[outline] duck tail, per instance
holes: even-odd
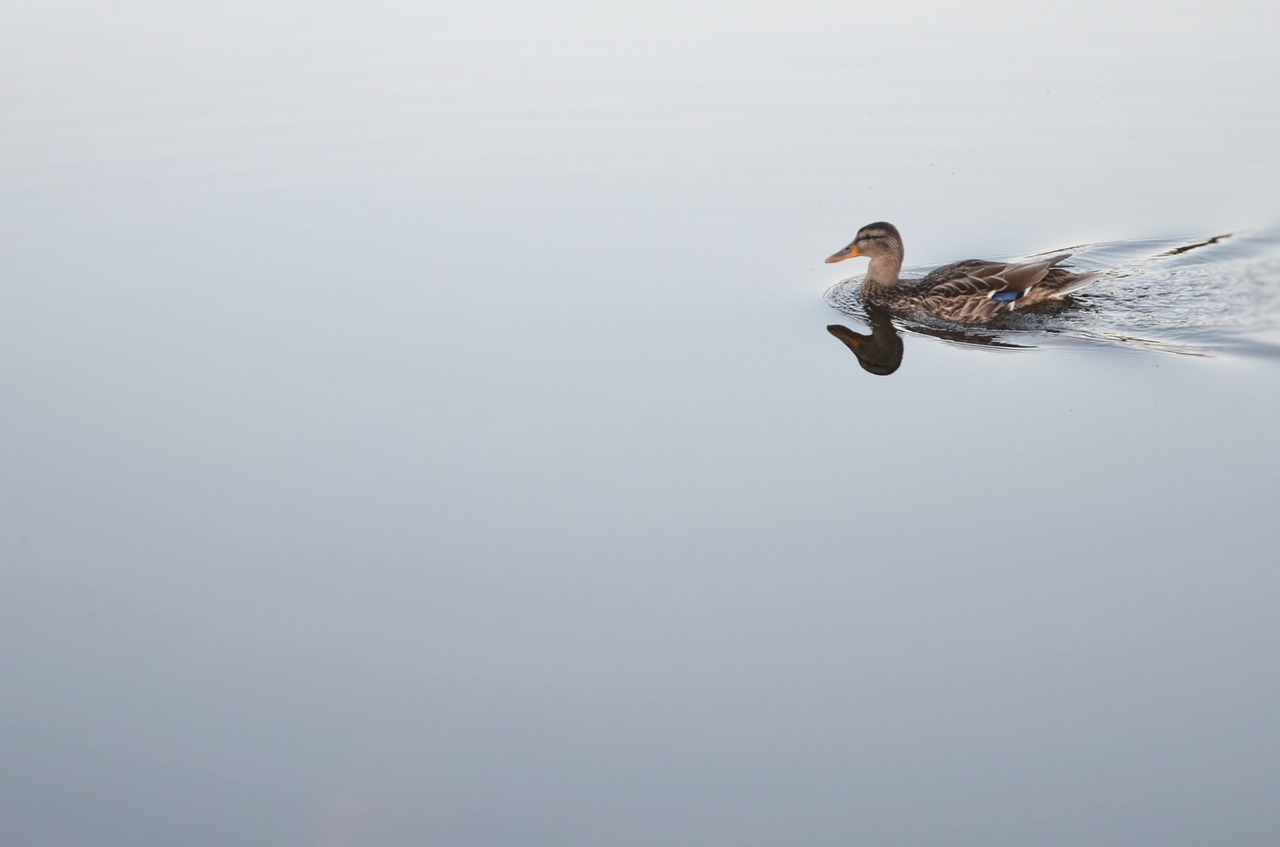
[[[1059,279],[1053,280],[1052,290],[1049,296],[1055,299],[1060,299],[1093,283],[1103,276],[1103,271],[1093,271],[1082,273],[1076,273],[1068,272],[1063,269],[1054,269],[1063,271]]]

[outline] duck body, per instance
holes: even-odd
[[[1067,295],[1093,282],[1102,275],[1100,271],[1078,272],[1059,264],[1071,255],[1065,253],[1028,262],[1005,263],[976,259],[963,260],[940,267],[921,278],[904,280],[899,277],[904,254],[901,236],[892,224],[877,222],[863,227],[849,245],[826,259],[829,263],[859,256],[870,257],[870,265],[862,286],[862,294],[868,303],[902,316],[920,320],[937,319],[964,324],[983,324],[1000,315],[1063,299]]]

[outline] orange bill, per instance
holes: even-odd
[[[849,258],[858,257],[863,255],[856,246],[856,243],[851,243],[846,247],[825,259],[825,263],[835,263]]]

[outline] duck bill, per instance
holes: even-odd
[[[864,255],[858,249],[855,244],[851,243],[850,245],[826,258],[825,263],[833,263]]]

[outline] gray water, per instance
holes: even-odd
[[[1280,827],[1276,484],[1280,479],[1277,331],[1280,56],[1271,4],[1120,6],[754,4],[356,6],[233,2],[200,8],[149,2],[9,5],[0,26],[0,472],[0,842],[6,845],[467,844],[1270,845]],[[869,375],[826,326],[868,332],[848,277],[862,268],[821,262],[874,219],[899,225],[913,266],[1073,249],[1073,263],[1108,272],[1062,311],[976,333],[897,323],[903,359],[890,376]]]

